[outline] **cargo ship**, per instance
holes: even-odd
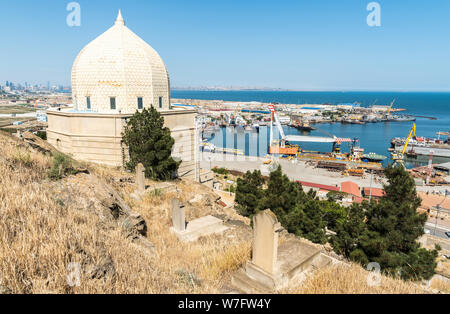
[[[415,122],[416,120],[416,118],[411,116],[405,115],[392,115],[386,120],[389,122]]]
[[[421,155],[428,156],[433,152],[433,156],[440,157],[450,158],[450,145],[447,134],[447,139],[434,138],[416,137],[410,140],[406,149],[406,155],[410,156],[414,156]],[[402,152],[403,149],[406,142],[406,138],[394,138],[391,142],[391,151],[398,152]]]
[[[317,129],[313,127],[308,123],[310,122],[305,122],[297,124],[293,125],[290,125],[296,128],[300,131],[303,131],[308,132],[316,130]]]

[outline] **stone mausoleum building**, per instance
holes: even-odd
[[[179,176],[197,178],[196,147],[195,117],[198,111],[191,109],[171,108],[169,74],[162,59],[156,51],[126,26],[120,10],[115,25],[83,48],[75,60],[72,70],[72,86],[73,108],[65,110],[55,109],[48,110],[48,126],[47,133],[48,141],[61,151],[70,154],[76,159],[114,166],[122,166],[128,157],[127,150],[122,143],[121,133],[128,118],[138,110],[154,106],[165,119],[165,125],[170,128],[175,142],[172,157],[183,160],[179,170]]]

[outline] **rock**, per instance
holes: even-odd
[[[203,195],[199,194],[197,194],[194,198],[189,201],[189,202],[192,206],[193,204],[201,202],[203,199]]]
[[[121,220],[120,224],[127,237],[130,238],[134,239],[140,236],[144,236],[145,237],[147,233],[147,228],[145,220],[139,215],[137,214],[133,214],[128,216],[124,216]]]
[[[22,136],[23,139],[25,143],[26,143],[34,149],[44,154],[48,153],[52,153],[56,152],[56,149],[51,145],[50,144],[39,137],[30,132],[24,132]]]
[[[85,272],[86,276],[91,279],[97,279],[112,278],[115,276],[116,272],[113,262],[112,258],[109,256],[105,256],[107,257],[102,258],[99,264],[100,265],[88,265]]]

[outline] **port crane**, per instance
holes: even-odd
[[[392,160],[394,160],[394,164],[398,163],[403,164],[404,156],[405,153],[411,138],[416,137],[416,125],[414,122],[413,125],[407,138],[404,146],[401,153],[399,153],[393,152],[391,155]]]
[[[386,118],[387,119],[391,118],[390,117],[391,112],[394,104],[395,104],[396,100],[395,98],[391,103],[390,106],[387,111]]]
[[[299,149],[298,145],[290,145],[290,142],[304,142],[327,143],[333,143],[333,145],[339,145],[346,142],[350,143],[354,140],[347,138],[339,138],[335,136],[330,135],[330,137],[309,136],[291,135],[287,135],[285,134],[276,111],[274,104],[268,105],[271,116],[270,125],[270,146],[269,153],[272,154],[295,155],[299,154]],[[281,139],[279,140],[275,140],[273,131],[274,127],[274,123],[275,124],[279,132]]]
[[[231,125],[236,125],[237,121],[238,114],[240,106],[240,104],[237,104],[234,112],[231,116],[230,114],[229,123]]]

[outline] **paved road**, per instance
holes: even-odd
[[[428,230],[430,235],[435,235],[438,237],[445,239],[450,239],[445,233],[446,232],[450,232],[450,229],[445,227],[438,224],[437,227],[438,228],[434,228],[437,226],[435,224],[431,222],[427,222],[425,225],[425,230]]]
[[[339,173],[334,172],[330,172],[324,169],[320,169],[309,166],[304,162],[300,161],[296,163],[286,160],[278,160],[283,169],[283,172],[292,180],[297,180],[336,186],[345,181],[352,181],[356,183],[361,187],[370,187],[370,175],[366,175],[365,178],[362,178],[343,176]],[[201,156],[201,168],[208,169],[211,167],[224,167],[231,170],[235,170],[243,172],[255,170],[261,170],[264,175],[268,175],[269,171],[268,166],[264,165],[264,161],[268,158],[263,158],[217,154],[203,153]],[[380,189],[382,186],[381,182],[376,182],[373,179],[372,186]]]
[[[370,175],[366,174],[364,178],[360,178],[348,176],[343,176],[339,173],[329,171],[308,166],[303,160],[296,163],[286,160],[278,160],[283,169],[283,172],[292,180],[297,180],[336,186],[345,181],[351,181],[358,184],[361,187],[370,187]],[[269,158],[242,156],[236,156],[205,152],[200,154],[202,169],[208,169],[211,167],[224,167],[231,170],[235,170],[243,172],[255,170],[261,170],[264,175],[268,175],[267,167],[263,163]],[[418,191],[426,192],[450,190],[449,186],[430,187],[422,186],[416,186]],[[382,182],[373,180],[372,187],[377,188],[382,188]]]

